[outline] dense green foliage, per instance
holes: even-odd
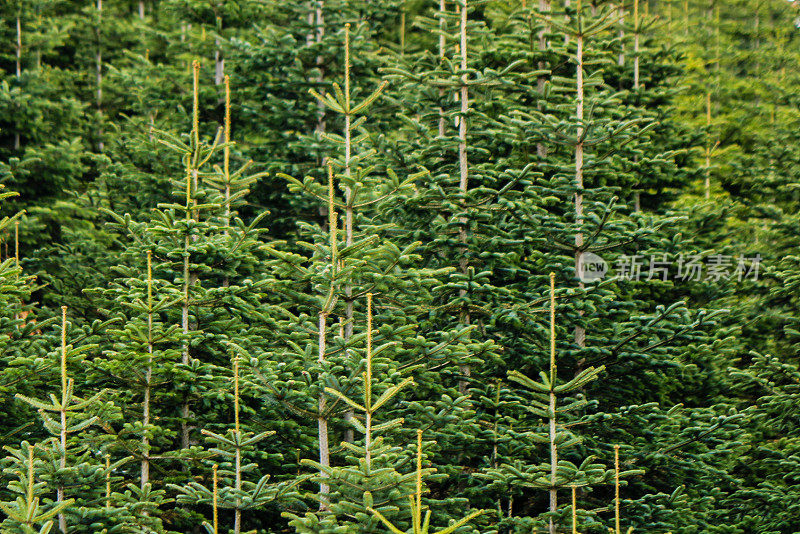
[[[0,315],[0,529],[4,533],[451,533],[609,532],[779,534],[800,532],[800,180],[797,1],[773,0],[9,0],[0,7],[0,299],[6,311]]]

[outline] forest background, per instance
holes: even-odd
[[[2,533],[179,533],[522,532],[800,533],[800,198],[798,5],[786,0],[5,0],[0,8],[0,180],[3,184],[0,229],[0,443],[4,447],[0,500]]]

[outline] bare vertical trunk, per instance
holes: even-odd
[[[242,486],[241,459],[241,446],[237,444],[235,455],[235,488],[237,492],[237,496],[235,504],[234,521],[234,534],[240,534],[241,528],[241,509],[242,503],[238,494],[241,490]],[[234,357],[234,400],[235,430],[236,438],[241,444],[240,424],[239,419],[239,356],[237,352]]]
[[[545,24],[538,36],[538,46],[540,51],[545,51],[548,46],[547,34],[550,30],[549,24]],[[539,11],[543,13],[549,11],[550,7],[549,0],[539,0]],[[542,93],[546,79],[544,76],[540,76],[537,80],[537,88],[541,94]],[[539,62],[538,66],[541,70],[545,68],[544,62]]]
[[[190,270],[190,256],[188,252],[191,240],[187,232],[184,242],[183,275],[183,295],[181,311],[181,326],[184,339],[181,359],[182,365],[188,365],[191,359],[189,335],[191,330],[189,321],[190,295],[190,289],[194,284],[196,277]],[[196,59],[192,65],[193,82],[192,143],[194,151],[199,150],[199,73],[200,65]],[[198,169],[189,166],[187,170],[186,197],[186,218],[189,222],[198,215],[191,209],[194,202],[193,197],[198,188]],[[181,407],[181,448],[188,448],[190,443],[190,432],[191,428],[188,422],[190,413],[188,394]]]
[[[619,477],[620,473],[619,464],[619,445],[614,445],[615,478],[615,534],[621,534],[620,517],[620,494]]]
[[[754,47],[757,51],[761,46],[761,3],[756,4],[756,17],[753,23],[754,25],[753,32],[755,35],[755,45]],[[717,19],[719,19],[719,10],[717,10]],[[719,29],[719,20],[717,20],[717,26]]]
[[[16,77],[18,81],[21,77],[22,42],[21,16],[18,15],[16,19]],[[14,150],[19,150],[21,144],[19,131],[17,130],[14,134]],[[20,128],[18,124],[16,128]]]
[[[308,3],[307,21],[309,27],[309,31],[306,37],[306,45],[310,47],[314,44],[320,45],[324,36],[324,0],[313,0]],[[324,135],[326,129],[325,116],[325,105],[321,102],[317,102],[317,116],[314,131],[319,139]],[[317,71],[317,75],[309,80],[319,85],[322,84],[324,77],[324,68],[322,56],[318,54],[315,63]],[[317,164],[324,165],[326,160],[324,156],[317,154]],[[321,216],[325,214],[325,208],[321,206],[318,211]],[[346,432],[352,433],[352,431],[346,430]]]
[[[625,60],[625,56],[624,37],[625,33],[624,29],[625,17],[625,13],[624,0],[620,2],[618,9],[619,23],[620,27],[619,31],[620,47],[620,52],[618,58],[618,66],[624,66]]]
[[[502,383],[498,379],[495,397],[495,402],[493,430],[492,467],[496,469],[498,465],[499,448],[498,445],[498,435],[500,415],[500,411],[499,407],[500,403],[500,396]],[[497,503],[498,515],[502,515],[502,494],[498,499]],[[511,496],[509,496],[509,508],[511,505]]]
[[[225,185],[224,188],[224,210],[223,223],[225,228],[224,233],[227,237],[230,224],[231,212],[231,207],[230,203],[231,199],[230,156],[231,130],[231,112],[230,81],[229,76],[224,75],[224,97],[225,101],[224,122],[224,141],[225,145],[223,151],[223,169]]]
[[[42,53],[41,44],[37,43],[36,46],[36,67],[37,71],[41,69],[42,59]],[[40,24],[43,20],[43,17],[41,13],[38,13],[38,21]]]
[[[316,26],[315,38],[317,46],[321,44],[325,33],[324,20],[324,0],[319,0],[316,4],[314,15],[314,22]],[[318,114],[316,128],[316,132],[320,135],[324,134],[326,129],[325,116],[325,109],[322,103],[318,101]],[[324,65],[322,55],[317,55],[316,62],[318,73],[317,82],[322,83],[324,75]]]
[[[639,0],[634,0],[634,90],[638,91],[640,84],[640,60],[639,56],[640,46],[640,23],[638,14]]]
[[[549,404],[549,437],[550,459],[550,479],[549,502],[549,511],[553,513],[557,511],[557,491],[556,486],[557,478],[558,452],[556,440],[557,436],[556,417],[556,410],[557,400],[555,392],[555,383],[557,374],[556,357],[555,316],[555,274],[550,272],[550,364],[549,369],[550,381]],[[554,521],[551,517],[549,520],[549,534],[556,534],[557,528]]]
[[[689,2],[688,0],[684,0],[684,9],[685,19],[684,28],[685,34],[688,38],[690,23],[689,25],[690,20],[689,15]]]
[[[344,129],[343,133],[345,154],[344,161],[344,173],[346,180],[350,180],[351,172],[352,142],[351,134],[350,93],[351,89],[350,72],[351,67],[350,36],[350,24],[345,24],[344,77],[346,108]],[[346,344],[353,337],[353,326],[354,304],[352,294],[352,286],[348,283],[345,287],[345,314],[344,337]],[[353,221],[352,190],[348,183],[345,187],[345,234],[346,246],[351,246],[353,242]],[[345,433],[345,441],[353,443],[354,435],[352,428],[346,428]],[[353,409],[348,409],[345,415],[345,420],[349,422],[354,416]]]
[[[20,265],[19,240],[19,221],[15,221],[14,247],[15,266],[19,273]],[[14,319],[17,320],[19,319],[20,315],[19,311],[15,311],[14,315]],[[18,273],[16,276],[19,277]]]
[[[225,77],[225,62],[221,48],[221,42],[219,37],[215,37],[215,50],[214,55],[215,73],[214,75],[215,85],[221,85]],[[222,27],[222,21],[221,17],[218,17],[218,27],[221,33]]]
[[[460,94],[461,113],[459,123],[459,190],[462,195],[467,194],[469,183],[467,145],[467,114],[469,110],[469,99],[466,70],[468,66],[467,49],[467,27],[468,11],[467,0],[464,0],[460,15],[460,48],[461,62],[460,67],[462,71]],[[462,273],[466,273],[468,269],[467,246],[467,230],[466,226],[468,222],[466,218],[460,218],[459,240],[462,245],[462,256],[459,262]],[[471,372],[469,364],[462,364],[459,369],[465,378],[469,379]],[[459,390],[462,394],[466,393],[468,384],[467,380],[461,380],[459,384]],[[467,308],[462,315],[462,322],[470,325],[470,312]],[[461,297],[465,296],[465,290],[461,290]]]
[[[188,337],[190,331],[189,326],[189,295],[190,279],[189,258],[188,253],[184,255],[183,268],[183,299],[181,311],[181,326],[183,335],[187,337],[183,342],[183,348],[181,358],[181,362],[184,366],[188,366],[190,359],[190,345]],[[181,448],[185,449],[189,447],[189,434],[190,432],[188,423],[189,413],[189,403],[188,398],[185,398],[181,407]],[[184,244],[185,250],[189,250],[190,240],[187,234]]]
[[[637,93],[640,88],[640,60],[639,56],[640,46],[640,25],[638,13],[639,7],[639,0],[634,0],[634,17],[633,21],[634,25],[634,77],[633,88]],[[641,210],[641,195],[640,191],[634,191],[634,212],[638,214]],[[638,155],[634,157],[634,165],[638,168]]]
[[[718,2],[714,1],[715,21],[715,71],[717,78],[717,82],[719,85],[720,67],[720,60],[721,62],[720,51],[721,44],[720,41],[721,37],[720,18],[720,11]],[[758,10],[756,13],[756,23],[758,23]]]
[[[334,208],[334,185],[332,164],[328,162],[328,214],[329,238],[331,251],[330,268],[334,277],[337,270],[337,248],[338,216]],[[319,463],[324,467],[330,467],[330,458],[328,428],[328,419],[326,398],[324,390],[319,392],[318,405],[318,423]],[[326,362],[326,338],[327,318],[330,312],[326,307],[319,312],[318,353],[318,362],[322,363]],[[320,510],[325,511],[329,510],[327,499],[329,491],[329,485],[321,481],[319,490],[320,498]],[[319,475],[325,479],[328,475],[322,469]],[[332,295],[333,287],[330,287],[329,299]],[[318,378],[322,381],[322,375]]]
[[[459,157],[460,189],[462,193],[467,191],[468,187],[468,167],[466,137],[467,133],[467,126],[466,115],[469,109],[467,78],[467,74],[465,72],[462,76],[462,83],[460,91],[461,115],[461,119],[459,122]],[[460,67],[462,71],[466,71],[468,66],[467,49],[467,2],[464,0],[464,6],[461,11],[460,38],[460,42],[461,62]]]
[[[706,98],[706,126],[709,131],[705,155],[705,172],[704,195],[706,199],[710,199],[711,182],[710,173],[710,167],[711,153],[712,149],[711,144],[710,130],[711,124],[711,93],[707,91]]]
[[[584,61],[583,56],[584,36],[580,33],[577,37],[577,50],[576,54],[577,64],[576,70],[577,92],[576,114],[577,124],[575,154],[575,182],[576,190],[574,202],[575,206],[575,220],[578,230],[575,237],[576,252],[575,257],[575,263],[576,275],[580,274],[580,263],[584,241],[581,226],[583,222],[583,174],[584,152],[583,140],[584,130],[584,78],[583,71]],[[576,326],[574,334],[575,343],[580,347],[585,347],[585,329],[581,326]],[[578,12],[576,16],[580,17],[581,2],[579,0],[577,6]],[[579,288],[583,289],[583,282],[579,282]]]
[[[153,134],[154,124],[154,115],[152,111],[148,112],[149,126],[148,137],[151,142],[154,138]],[[139,0],[139,16],[141,20],[145,20],[145,0]],[[150,52],[149,48],[146,48],[145,53],[145,61],[149,63],[150,59],[149,56]]]
[[[96,30],[97,45],[96,56],[96,103],[98,114],[98,119],[101,120],[102,108],[102,63],[101,38],[101,31],[102,13],[103,7],[102,0],[97,0],[98,22],[98,26]],[[104,149],[104,142],[102,141],[103,131],[102,126],[99,130],[98,149],[101,153]]]
[[[308,4],[308,11],[306,19],[309,27],[310,28],[314,26],[314,10],[315,1],[311,0]],[[306,41],[307,45],[311,45],[314,41],[314,32],[310,30],[306,37]]]
[[[754,47],[757,51],[760,47],[760,4],[757,4],[755,16],[754,26],[755,40]],[[760,60],[760,56],[756,53],[756,74],[758,75],[761,69]],[[719,19],[717,22],[717,30],[718,34],[717,41],[717,56],[719,59],[719,34],[720,30],[719,25]]]
[[[439,0],[439,12],[440,16],[439,21],[439,29],[440,31],[438,43],[438,50],[440,63],[443,63],[446,52],[446,39],[444,33],[446,29],[446,21],[444,15],[446,11],[446,0]],[[444,109],[440,107],[439,110],[438,135],[439,137],[443,137],[445,133],[445,124]],[[439,88],[439,95],[440,99],[443,99],[445,92],[444,88]]]
[[[19,79],[21,76],[21,69],[22,47],[22,38],[21,17],[17,15],[16,20],[16,48],[15,52],[16,62],[16,77]]]
[[[775,177],[775,164],[774,157],[772,151],[770,151],[769,160],[768,162],[769,174],[770,179]],[[773,105],[770,111],[770,124],[773,130],[775,125],[775,113],[777,105],[773,104]]]
[[[215,85],[222,85],[225,74],[224,71],[224,59],[221,52],[220,47],[220,40],[217,36],[215,39]]]
[[[350,43],[349,30],[350,26],[348,22],[345,26],[345,98],[347,105],[347,112],[345,115],[344,138],[345,157],[344,160],[344,173],[346,178],[349,179],[351,174],[351,167],[350,167],[352,147],[351,131],[350,96]],[[345,215],[346,246],[352,245],[353,235],[353,219],[352,190],[348,184],[345,188],[346,211]],[[345,289],[346,297],[346,314],[345,337],[347,341],[353,335],[353,312],[352,287],[348,285]]]
[[[546,24],[540,33],[538,45],[540,51],[544,52],[548,48],[547,35],[551,28]],[[541,142],[537,142],[537,155],[540,159],[546,157],[547,153],[547,147]],[[540,94],[543,95],[545,90],[546,78],[545,76],[539,76],[537,80],[537,89]],[[539,0],[539,10],[543,13],[549,10],[550,7],[549,0]],[[543,70],[547,67],[544,61],[540,61],[538,64],[539,69]],[[542,106],[540,102],[537,107],[541,110]]]
[[[152,252],[147,250],[147,344],[148,360],[145,375],[145,388],[143,402],[143,414],[142,421],[144,433],[142,439],[142,453],[140,485],[142,489],[149,481],[150,460],[149,459],[149,438],[147,434],[147,428],[150,423],[153,355],[153,293],[152,288],[153,284],[152,271]]]
[[[500,397],[502,382],[498,380],[495,398],[495,418],[493,426],[493,439],[492,462],[492,467],[496,468],[498,464],[498,436],[500,412],[499,406],[500,402]]]
[[[319,462],[324,467],[330,467],[330,455],[329,446],[326,398],[324,392],[320,392],[318,403],[318,429],[319,451]],[[327,310],[322,310],[319,315],[318,362],[325,362],[326,342],[326,328]],[[320,510],[327,510],[327,506],[326,497],[329,492],[329,486],[324,482],[320,484]],[[321,470],[320,475],[324,478],[328,476],[325,472]]]
[[[230,159],[231,127],[231,110],[230,87],[230,80],[228,75],[224,75],[224,125],[224,141],[225,145],[223,151],[224,206],[223,224],[224,228],[223,232],[226,237],[229,235],[229,230],[231,215],[231,192]],[[222,282],[223,287],[229,287],[229,278],[225,276]]]
[[[344,138],[345,157],[344,162],[344,174],[347,180],[351,175],[351,166],[350,166],[352,151],[351,126],[352,117],[350,113],[350,44],[349,31],[350,27],[349,22],[345,27],[345,96],[347,111],[345,115]],[[345,199],[346,203],[345,220],[346,245],[351,247],[353,240],[353,220],[352,191],[349,185],[345,186]],[[352,288],[349,284],[345,289],[346,299],[346,314],[345,339],[349,340],[353,333],[353,311]]]
[[[673,1],[669,0],[666,5],[667,5],[666,15],[667,21],[667,27],[668,35],[672,35],[673,16],[672,9],[672,5]]]
[[[242,482],[241,471],[241,450],[237,447],[235,458],[235,466],[236,474],[235,485],[237,492],[241,491]],[[241,499],[237,496],[236,503],[236,507],[234,517],[234,534],[240,534],[241,530]]]
[[[186,339],[184,339],[181,357],[181,362],[183,366],[188,366],[190,359],[190,344],[188,339],[189,331],[189,293],[190,279],[189,258],[188,253],[184,255],[183,268],[183,287],[182,291],[183,297],[181,311],[181,330]],[[181,448],[185,449],[189,447],[189,427],[188,423],[189,413],[189,401],[187,392],[187,398],[184,398],[181,408]],[[184,249],[188,250],[190,242],[188,235],[184,242]]]
[[[371,473],[371,465],[372,455],[371,451],[372,441],[372,418],[373,414],[372,405],[372,293],[367,293],[367,326],[366,359],[365,390],[364,396],[365,418],[365,461],[368,477]]]

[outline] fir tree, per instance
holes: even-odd
[[[3,523],[3,528],[10,532],[17,532],[23,534],[46,534],[51,531],[54,525],[53,518],[73,503],[74,499],[63,501],[54,505],[44,502],[40,494],[46,483],[37,480],[35,451],[35,447],[27,442],[23,442],[20,449],[6,448],[14,465],[5,469],[6,473],[17,478],[9,483],[13,492],[19,495],[15,501],[8,503],[0,503],[0,508],[6,514],[7,518]]]
[[[58,352],[60,375],[60,390],[59,395],[50,394],[50,402],[42,401],[19,394],[15,395],[18,399],[38,410],[42,418],[43,425],[51,437],[44,446],[48,454],[47,477],[48,485],[56,490],[56,504],[59,509],[58,516],[58,526],[61,532],[66,534],[69,530],[68,514],[74,516],[81,523],[83,518],[93,514],[91,493],[72,497],[76,506],[65,507],[67,486],[71,484],[85,484],[86,480],[99,479],[104,473],[103,467],[92,461],[93,452],[84,430],[100,421],[100,416],[87,414],[88,408],[93,407],[93,411],[101,413],[104,419],[111,419],[114,415],[113,404],[105,406],[98,402],[103,392],[86,399],[75,396],[75,383],[68,373],[68,361],[75,361],[81,359],[86,351],[93,349],[92,345],[73,346],[67,343],[67,307],[62,307],[61,344]]]

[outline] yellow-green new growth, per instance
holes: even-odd
[[[426,510],[423,519],[421,498],[422,494],[422,430],[417,430],[417,437],[416,487],[415,495],[409,496],[409,510],[411,515],[412,527],[406,531],[402,531],[387,519],[378,511],[370,507],[368,510],[377,518],[394,534],[449,534],[485,512],[485,510],[479,510],[472,513],[442,530],[434,531],[430,531],[431,509]]]
[[[344,92],[337,82],[333,84],[334,94],[326,93],[324,96],[312,89],[308,91],[324,105],[335,111],[348,117],[359,114],[366,110],[380,95],[389,83],[384,81],[377,89],[358,104],[352,105],[350,91],[350,24],[345,24],[345,73],[344,80],[345,88]]]

